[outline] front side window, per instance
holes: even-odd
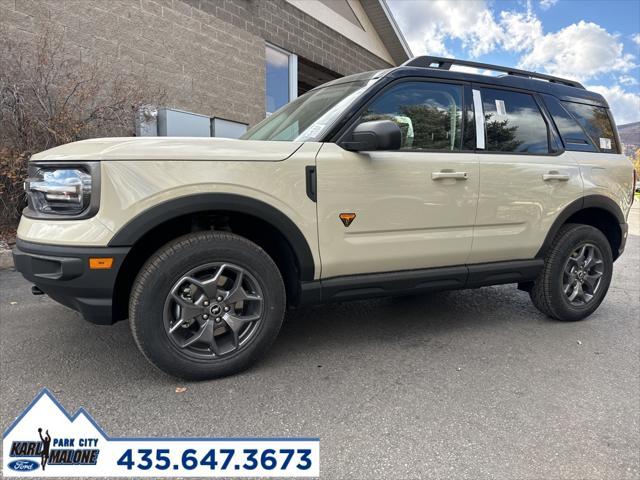
[[[602,152],[609,153],[617,153],[618,149],[615,138],[614,130],[606,108],[597,106],[565,101],[561,103],[572,115],[584,129],[591,139],[593,144]]]
[[[546,123],[537,104],[531,95],[503,90],[493,89],[482,89],[482,95],[486,134],[486,151],[545,154],[549,152],[548,132]]]
[[[365,110],[358,121],[360,123],[369,121],[387,119],[393,121],[400,127],[402,134],[402,141],[401,148],[411,150],[430,150],[457,151],[461,150],[462,128],[462,86],[458,85],[423,82],[405,82],[393,86],[372,102]]]

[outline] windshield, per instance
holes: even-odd
[[[368,81],[355,81],[326,86],[308,92],[282,108],[246,132],[241,138],[248,140],[295,141],[317,141],[337,119],[368,87],[374,80]]]

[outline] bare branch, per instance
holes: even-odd
[[[133,106],[148,103],[160,104],[164,98],[164,92],[150,84],[145,77],[114,73],[113,65],[97,62],[83,62],[73,57],[64,37],[64,31],[45,24],[40,27],[41,35],[32,43],[15,41],[16,34],[0,25],[0,50],[7,53],[0,56],[0,163],[0,218],[14,221],[18,218],[24,202],[22,182],[26,173],[27,161],[31,154],[63,143],[91,137],[133,135]]]

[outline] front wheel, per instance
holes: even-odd
[[[130,303],[130,322],[133,335],[138,347],[148,360],[162,371],[181,378],[197,380],[214,378],[232,374],[247,368],[266,352],[278,334],[283,320],[285,305],[285,290],[279,269],[263,249],[242,237],[224,232],[199,232],[181,237],[162,247],[148,260],[139,273],[133,286]]]
[[[530,293],[531,300],[539,310],[553,318],[564,321],[575,321],[583,319],[595,311],[603,300],[609,287],[612,275],[613,265],[612,251],[608,240],[600,230],[587,225],[567,224],[561,228],[546,256],[543,270],[535,281]]]

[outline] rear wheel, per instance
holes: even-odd
[[[208,379],[235,373],[249,366],[265,353],[278,334],[284,314],[285,302],[285,291],[279,271],[272,260],[260,247],[239,236],[224,232],[200,232],[181,237],[166,245],[153,255],[142,268],[133,286],[130,304],[130,319],[133,335],[138,346],[147,359],[158,368],[174,376],[190,379]]]
[[[581,320],[595,311],[603,300],[609,287],[612,275],[613,262],[610,244],[601,231],[588,225],[568,224],[561,228],[546,256],[544,268],[536,280],[530,292],[531,299],[538,309],[549,316],[558,320],[569,321]]]

